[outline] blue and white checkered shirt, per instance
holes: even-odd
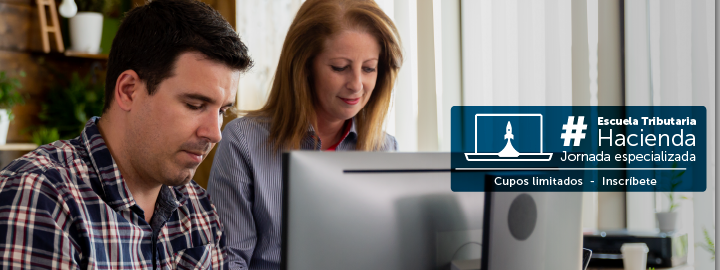
[[[282,212],[282,151],[270,152],[267,147],[267,141],[269,134],[269,122],[253,117],[243,117],[229,122],[223,131],[223,138],[217,148],[208,184],[208,191],[212,196],[227,233],[228,259],[230,269],[270,269],[275,270],[280,268]],[[335,151],[351,151],[356,149],[357,135],[354,120],[350,130],[337,146]],[[316,146],[312,126],[300,145],[302,150],[320,150],[322,141]],[[397,142],[393,136],[387,135],[381,151],[397,150]]]
[[[144,220],[144,213],[135,202],[95,123],[99,118],[89,120],[80,136],[74,139],[44,145],[16,160],[0,171],[0,269],[11,269],[220,269],[225,268],[224,237],[218,216],[205,191],[192,181],[184,186],[172,187],[162,186],[151,221]]]

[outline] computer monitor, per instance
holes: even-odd
[[[482,260],[481,269],[584,269],[582,262],[582,231],[581,216],[582,194],[578,192],[494,192],[493,180],[497,178],[516,179],[530,179],[534,176],[542,176],[543,172],[537,171],[527,171],[523,172],[512,171],[490,172],[485,175],[485,191],[486,195],[484,217],[484,227]]]
[[[450,261],[476,260],[479,267],[482,250],[485,194],[481,192],[453,192],[450,188],[450,153],[321,152],[295,151],[283,155],[283,211],[281,263],[284,270],[349,269],[450,269]],[[557,200],[541,194],[546,199],[537,201],[538,228],[545,228],[536,232],[538,236],[544,233],[544,240],[523,246],[522,240],[496,248],[524,247],[503,255],[532,263],[531,259],[540,256],[553,256],[526,269],[579,270],[581,243],[580,226],[580,213],[559,211],[564,204],[581,204],[578,198],[560,195]],[[513,199],[517,194],[499,192],[492,195],[491,203],[499,208],[488,212],[495,213],[506,210],[501,202]],[[565,229],[569,226],[576,226],[571,232],[578,231],[577,237],[557,237],[565,234],[552,228]],[[578,268],[562,267],[573,263],[551,264],[550,260],[559,258],[570,261],[577,259]],[[507,236],[503,234],[489,239],[490,249],[500,244]],[[556,249],[560,245],[566,245],[557,252],[575,248],[578,254],[558,254],[547,249]],[[579,221],[566,226],[555,226],[555,220],[577,219]],[[502,231],[492,220],[489,236]],[[491,259],[489,269],[516,269],[497,266]],[[501,256],[492,251],[491,256]],[[545,265],[561,267],[549,268]]]

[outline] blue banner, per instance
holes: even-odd
[[[706,108],[700,106],[461,106],[451,108],[451,167],[452,190],[460,192],[477,191],[591,191],[666,192],[705,191],[707,178],[707,137]]]

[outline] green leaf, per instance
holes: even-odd
[[[0,71],[0,108],[11,109],[15,104],[24,104],[24,98],[17,90],[22,88],[22,84],[18,78],[13,77],[9,77],[5,71]],[[25,72],[20,70],[20,76],[23,77],[25,76]]]
[[[701,247],[711,253],[712,255],[711,259],[715,261],[715,248],[714,241],[712,237],[711,238],[707,229],[703,227],[703,233],[705,242],[699,245]]]
[[[49,128],[56,128],[58,132],[60,139],[68,139],[73,138],[81,132],[88,119],[93,116],[100,116],[102,112],[104,92],[104,82],[91,83],[93,74],[91,73],[82,76],[77,73],[73,73],[66,84],[56,85],[48,92],[44,102],[41,107],[38,117],[45,126]]]
[[[38,145],[42,145],[54,142],[55,141],[59,140],[58,130],[55,128],[48,128],[44,126],[42,126],[37,130],[33,132],[32,133],[32,137],[33,143],[34,143]]]
[[[88,119],[84,111],[85,107],[84,104],[79,104],[75,109],[75,113],[76,119],[80,122],[85,123]]]

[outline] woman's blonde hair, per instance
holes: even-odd
[[[382,128],[391,102],[391,94],[397,74],[402,62],[400,39],[397,29],[391,20],[373,0],[308,0],[300,8],[290,27],[284,42],[274,79],[267,103],[261,109],[248,112],[248,116],[261,116],[269,118],[270,124],[269,144],[276,150],[298,149],[310,126],[317,127],[315,107],[319,106],[313,88],[312,63],[315,57],[322,52],[326,40],[346,30],[362,31],[375,37],[380,44],[381,50],[378,61],[376,86],[364,108],[360,110],[356,116],[356,127],[358,135],[356,150],[378,150],[385,140]]]

